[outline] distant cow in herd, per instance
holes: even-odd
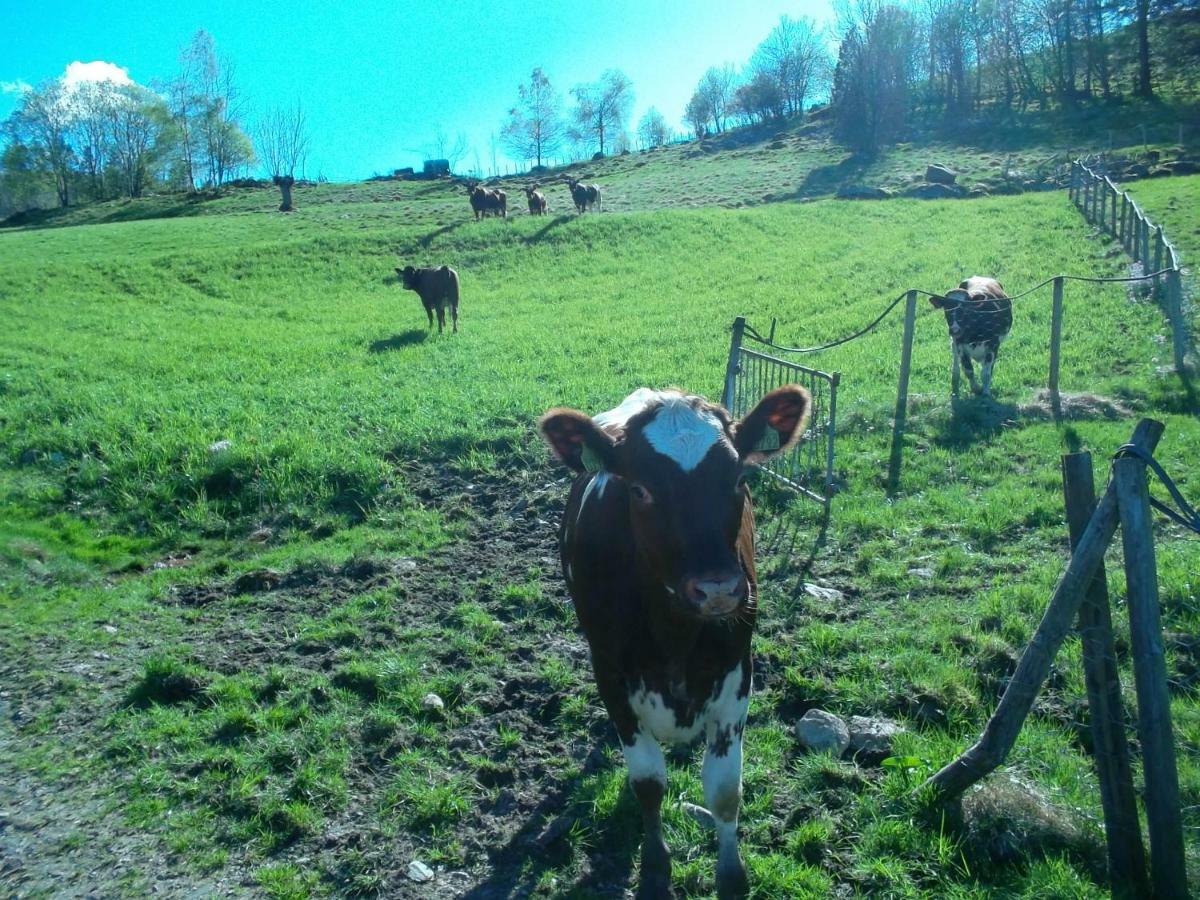
[[[1010,333],[1013,322],[1011,301],[998,281],[989,277],[973,276],[960,283],[959,287],[940,296],[930,298],[932,306],[943,310],[948,324],[952,351],[952,384],[954,392],[958,390],[960,361],[967,374],[973,393],[990,397],[993,368],[1001,342]],[[972,361],[982,363],[982,386],[977,385]]]
[[[661,805],[667,786],[667,771],[659,741],[678,743],[704,738],[706,750],[701,774],[706,804],[716,826],[718,898],[744,897],[748,891],[747,871],[738,848],[737,825],[742,793],[742,743],[752,679],[751,638],[757,613],[754,518],[744,475],[746,468],[789,447],[803,433],[811,399],[804,388],[790,384],[767,393],[750,413],[735,423],[723,407],[677,392],[640,389],[615,409],[594,417],[572,409],[552,409],[543,416],[539,427],[554,454],[576,473],[559,529],[561,564],[579,621],[590,648],[595,682],[622,744],[631,785],[641,807],[644,830],[638,898],[669,898],[672,862],[662,834]]]
[[[466,188],[470,204],[474,212],[476,220],[488,215],[498,215],[503,218],[507,218],[507,194],[502,190],[467,184]]]
[[[429,318],[429,328],[432,329],[434,312],[436,309],[439,333],[443,333],[446,307],[450,308],[453,325],[453,332],[457,333],[460,290],[458,274],[454,269],[448,266],[416,268],[410,265],[395,270],[400,278],[403,287],[417,293]]]
[[[531,215],[542,215],[546,214],[548,207],[547,197],[537,188],[540,186],[536,185],[524,188],[527,198],[529,211]]]
[[[576,179],[568,177],[567,184],[578,212],[582,213],[589,209],[602,208],[601,191],[600,186],[593,184],[584,184]]]

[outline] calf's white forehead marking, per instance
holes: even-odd
[[[675,392],[659,392],[652,389],[643,387],[636,390],[626,397],[617,407],[594,416],[593,421],[601,427],[614,426],[623,428],[630,419],[660,397],[678,397],[683,396]]]
[[[712,411],[705,408],[696,409],[683,397],[679,395],[666,399],[651,421],[641,431],[653,449],[676,462],[687,473],[697,467],[715,444],[722,440],[724,433],[721,421]]]

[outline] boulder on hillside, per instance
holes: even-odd
[[[955,183],[957,174],[946,167],[938,164],[932,164],[927,166],[925,174],[925,180],[930,183],[937,184],[951,185]]]
[[[1168,162],[1162,164],[1161,168],[1169,171],[1174,175],[1184,175],[1200,173],[1200,163],[1190,160],[1185,160],[1182,159]]]
[[[966,192],[961,186],[935,183],[930,183],[914,186],[904,191],[904,196],[921,199],[945,199],[963,197]]]
[[[883,188],[857,184],[840,186],[836,194],[837,199],[861,200],[866,199],[886,199],[892,196],[891,192]]]

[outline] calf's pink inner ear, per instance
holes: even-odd
[[[767,424],[783,437],[789,436],[799,425],[806,412],[807,405],[801,398],[785,397],[779,400],[767,416]]]

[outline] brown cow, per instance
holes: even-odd
[[[949,329],[952,348],[952,392],[958,393],[960,361],[968,376],[973,393],[990,396],[993,367],[998,354],[1000,344],[1009,334],[1013,325],[1012,303],[997,280],[987,277],[973,276],[960,283],[959,288],[947,292],[945,296],[931,297],[931,305],[944,311]],[[982,389],[976,383],[972,360],[982,363]]]
[[[506,217],[507,196],[504,190],[487,188],[477,185],[467,184],[466,188],[470,203],[474,212],[476,221],[489,214]]]
[[[601,190],[599,186],[594,184],[584,184],[571,177],[567,177],[567,184],[578,212],[582,213],[588,209],[595,208],[598,204],[602,207],[601,198]]]
[[[542,215],[546,214],[548,207],[546,196],[537,188],[540,186],[536,185],[524,188],[528,201],[528,207],[531,215]]]
[[[432,330],[434,309],[437,313],[439,334],[443,333],[445,318],[445,307],[449,306],[452,316],[453,332],[457,333],[460,290],[458,274],[454,269],[448,266],[416,268],[410,265],[403,268],[395,268],[404,287],[418,293],[429,319],[429,326]]]
[[[541,420],[541,431],[556,456],[578,474],[570,491],[559,532],[561,562],[580,625],[589,644],[596,685],[621,740],[632,788],[641,806],[644,830],[638,898],[667,898],[670,894],[670,854],[662,836],[661,803],[666,790],[666,768],[659,742],[707,742],[702,774],[706,803],[714,822],[718,841],[717,890],[721,899],[746,896],[749,880],[738,848],[737,821],[741,798],[742,742],[752,677],[751,636],[757,612],[753,512],[743,473],[749,466],[790,446],[803,432],[811,401],[806,390],[789,384],[769,392],[746,417],[735,423],[723,407],[674,391],[638,390],[616,409],[592,418],[571,409],[551,409]]]

